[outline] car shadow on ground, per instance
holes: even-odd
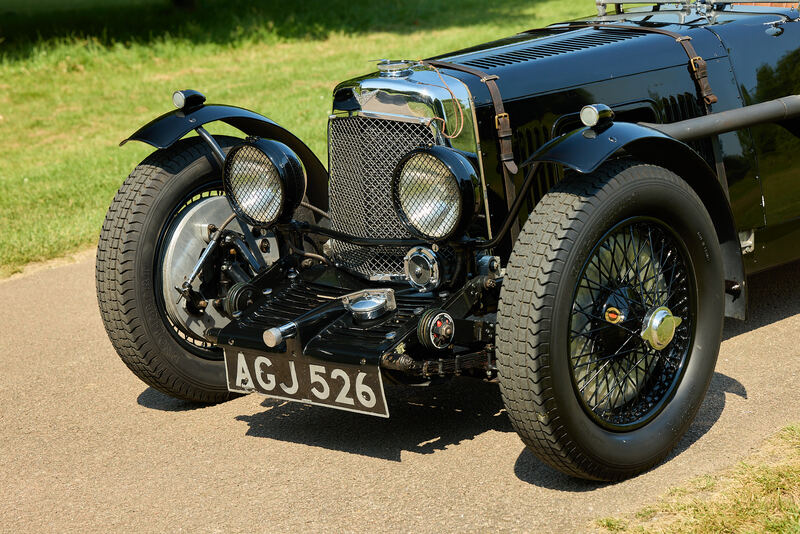
[[[440,385],[418,388],[386,386],[386,394],[391,418],[385,419],[341,411],[332,413],[329,409],[270,399],[263,401],[265,411],[252,415],[240,416],[236,419],[249,425],[246,435],[298,443],[394,461],[400,461],[403,450],[419,454],[430,454],[474,437],[488,431],[513,432],[502,403],[497,384],[466,378],[458,378]]]
[[[421,454],[431,454],[475,437],[488,431],[513,432],[496,384],[465,378],[459,378],[441,385],[424,388],[410,388],[387,385],[386,390],[391,419],[383,419],[346,412],[333,412],[329,409],[270,399],[263,400],[264,411],[251,415],[243,415],[235,418],[248,424],[247,436],[275,439],[400,462],[403,451]],[[745,322],[732,320],[726,321],[722,339],[729,339],[800,313],[800,287],[793,282],[800,269],[800,262],[754,276],[749,281],[751,296],[750,319]],[[747,399],[747,391],[736,378],[717,372],[713,376],[708,393],[694,422],[666,461],[678,456],[704,435],[716,422],[724,411],[727,393]],[[520,480],[547,488],[575,492],[590,491],[604,485],[567,477],[541,462],[520,443],[521,451],[515,465],[514,472]],[[148,387],[139,397],[139,404],[154,409],[176,411],[193,409],[198,406],[169,398]]]
[[[708,431],[720,417],[724,409],[727,392],[747,399],[747,393],[743,385],[736,380],[721,373],[715,372],[705,399],[696,418],[683,438],[665,461],[669,461],[687,449]],[[606,483],[587,481],[567,476],[551,468],[542,462],[532,453],[527,449],[523,449],[515,463],[514,472],[520,480],[542,487],[563,491],[577,492],[590,491],[609,484]]]
[[[747,321],[741,321],[732,319],[726,320],[723,335],[723,341],[741,335],[800,313],[800,287],[797,283],[797,279],[800,274],[800,262],[795,262],[770,270],[759,273],[748,278],[749,304],[749,315]]]
[[[151,409],[170,412],[176,412],[189,411],[206,407],[209,405],[187,401],[171,397],[151,387],[147,387],[137,398],[137,403],[141,406]]]

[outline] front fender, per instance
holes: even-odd
[[[541,161],[559,164],[581,173],[590,173],[622,149],[638,160],[667,168],[683,178],[695,191],[704,203],[715,226],[722,251],[726,281],[739,287],[738,293],[725,294],[726,316],[745,320],[747,309],[747,288],[739,241],[735,223],[728,199],[726,189],[705,160],[685,143],[656,130],[636,124],[620,122],[601,128],[587,127],[575,130],[551,141],[535,152],[522,166]]]
[[[615,153],[633,143],[646,140],[661,140],[674,145],[676,149],[694,154],[690,147],[679,141],[656,130],[632,123],[618,122],[602,128],[596,127],[584,127],[565,134],[545,144],[530,157],[523,165],[531,163],[535,161],[557,163],[568,167],[585,174],[593,172],[604,162]],[[705,167],[711,172],[704,160],[695,154]]]
[[[128,138],[121,142],[120,146],[132,140],[145,142],[159,149],[167,148],[193,130],[209,122],[222,121],[249,135],[277,140],[289,146],[300,158],[305,168],[309,184],[307,195],[312,204],[327,211],[328,207],[328,173],[318,158],[298,137],[268,118],[247,109],[232,106],[218,105],[204,105],[187,112],[181,109],[165,113],[139,129]]]

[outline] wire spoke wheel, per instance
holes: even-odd
[[[657,414],[669,398],[682,375],[693,337],[695,292],[686,252],[666,225],[654,219],[636,218],[620,222],[605,234],[591,252],[584,266],[575,289],[568,344],[573,383],[576,392],[585,410],[600,425],[613,430],[623,431],[641,426]],[[677,324],[670,333],[667,324],[665,346],[647,339],[649,317],[658,309],[666,309]]]
[[[621,480],[647,470],[663,459],[687,431],[700,407],[714,371],[721,340],[724,305],[724,274],[720,238],[707,208],[690,184],[668,169],[626,158],[608,162],[589,174],[567,174],[534,208],[515,244],[507,266],[498,307],[497,356],[501,392],[512,424],[524,443],[543,461],[568,475],[599,480]]]

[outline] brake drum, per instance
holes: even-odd
[[[175,220],[167,236],[161,263],[162,295],[166,312],[173,323],[186,334],[198,339],[205,339],[204,333],[209,328],[221,328],[229,322],[228,318],[210,304],[206,307],[205,312],[199,315],[189,313],[181,296],[175,288],[180,287],[188,277],[209,241],[208,225],[212,224],[219,228],[233,212],[225,196],[214,196],[198,200],[188,206]],[[262,255],[268,266],[278,258],[277,244],[273,237],[269,237],[271,244],[270,253]],[[192,282],[192,289],[199,292],[200,276]],[[233,221],[229,227],[235,229],[238,221]],[[262,254],[259,250],[253,254]]]

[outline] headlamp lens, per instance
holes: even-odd
[[[251,145],[244,145],[229,156],[226,168],[226,191],[231,197],[232,201],[252,223],[267,225],[276,220],[280,213],[283,204],[285,191],[278,170],[269,157],[256,147]]]
[[[396,192],[399,207],[408,222],[421,234],[432,239],[439,239],[447,237],[454,231],[461,217],[462,207],[462,199],[457,179],[443,162],[436,157],[426,152],[418,152],[406,160],[397,177]]]

